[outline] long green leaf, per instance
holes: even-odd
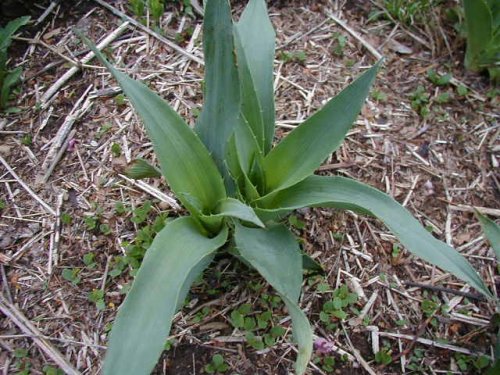
[[[30,20],[30,16],[24,16],[15,19],[9,22],[4,28],[0,28],[0,51],[5,50],[9,47],[12,41],[12,38],[19,28],[27,24]]]
[[[498,225],[487,217],[476,211],[476,215],[480,221],[482,229],[486,237],[490,243],[496,255],[497,261],[500,262],[500,226]]]
[[[257,215],[284,213],[306,206],[326,206],[370,213],[381,220],[398,238],[401,243],[410,251],[419,257],[451,273],[468,283],[490,299],[492,295],[470,263],[458,252],[444,243],[436,239],[428,232],[420,224],[411,214],[392,198],[376,189],[351,179],[336,177],[310,176],[310,177],[290,188],[256,202],[263,210],[256,209]]]
[[[196,126],[196,130],[207,147],[211,152],[221,172],[225,170],[224,159],[226,155],[226,147],[233,130],[237,123],[240,110],[240,90],[233,39],[233,30],[230,7],[228,0],[208,0],[205,7],[203,35],[205,66],[205,78],[204,105]]]
[[[210,213],[218,201],[226,197],[225,189],[222,178],[209,152],[198,137],[181,118],[167,103],[144,84],[132,79],[112,66],[87,38],[81,36],[86,43],[116,79],[142,119],[152,142],[163,173],[173,191],[187,208],[194,213],[201,211],[206,213]],[[193,207],[195,200],[200,207]]]
[[[278,225],[265,229],[258,229],[244,227],[240,225],[236,225],[234,238],[240,255],[266,279],[280,295],[287,306],[292,319],[294,336],[299,346],[299,352],[296,364],[296,373],[300,375],[304,373],[312,353],[312,330],[307,318],[297,304],[300,293],[302,278],[302,256],[298,245],[294,237],[285,226]]]
[[[235,26],[235,41],[238,60],[238,67],[241,83],[242,111],[258,141],[261,150],[265,154],[270,150],[274,134],[274,117],[273,66],[275,47],[275,34],[267,12],[265,0],[250,0],[239,21]]]
[[[491,40],[493,31],[492,27],[493,17],[490,9],[485,0],[463,0],[467,33],[467,46],[465,60],[465,64],[468,69],[477,70],[479,69],[480,57],[486,47]]]
[[[185,216],[167,224],[158,234],[148,250],[131,289],[119,311],[113,326],[105,359],[103,373],[109,375],[133,375],[150,374],[163,349],[166,340],[169,334],[173,316],[187,292],[186,279],[193,280],[192,270],[201,263],[207,264],[203,261],[226,242],[227,230],[222,231],[217,237],[210,239],[200,234],[194,219]]]
[[[7,105],[12,88],[20,81],[20,77],[22,73],[22,67],[18,67],[13,70],[9,72],[5,75],[4,80],[2,83],[0,95],[0,108],[4,108]]]
[[[283,189],[293,185],[312,174],[317,167],[340,145],[362,107],[378,69],[379,63],[377,63],[331,100],[321,109],[295,129],[278,144],[264,159],[264,169],[266,176],[267,192]]]
[[[131,178],[135,179],[154,178],[161,177],[161,170],[158,168],[152,165],[144,159],[139,158],[132,161],[131,165],[128,166],[125,171],[125,175]]]

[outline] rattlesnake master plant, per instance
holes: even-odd
[[[281,296],[292,319],[294,337],[299,347],[296,364],[296,374],[304,374],[312,352],[312,330],[307,318],[298,305],[302,281],[303,257],[295,237],[280,220],[295,209],[307,206],[319,206],[346,209],[373,215],[381,219],[407,249],[424,259],[458,276],[486,295],[490,293],[470,264],[456,251],[433,237],[398,203],[384,193],[349,178],[316,176],[314,172],[329,155],[338,148],[365,101],[379,65],[370,68],[322,108],[273,147],[274,126],[273,69],[275,35],[263,0],[251,0],[237,23],[233,24],[228,0],[208,0],[205,9],[204,31],[205,79],[204,108],[193,131],[168,104],[146,86],[112,67],[95,48],[91,47],[118,82],[142,119],[153,144],[162,171],[171,189],[191,215],[170,221],[156,237],[147,252],[132,287],[119,311],[111,333],[104,365],[104,374],[146,374],[151,371],[160,355],[171,328],[171,319],[182,305],[192,283],[210,263],[218,249],[224,248],[258,271]],[[144,160],[137,165],[144,169]],[[147,173],[156,174],[152,168]]]

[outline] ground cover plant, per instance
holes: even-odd
[[[324,206],[351,210],[376,216],[398,237],[402,245],[423,259],[451,272],[487,296],[491,294],[470,264],[454,249],[437,240],[394,200],[385,194],[352,179],[313,175],[314,171],[341,143],[364,103],[380,63],[369,69],[273,148],[274,120],[272,69],[274,54],[274,34],[263,0],[251,0],[239,22],[233,25],[227,1],[212,0],[207,3],[204,25],[205,72],[205,104],[194,131],[158,96],[147,87],[115,69],[94,49],[97,55],[115,77],[143,120],[159,160],[161,169],[172,190],[191,214],[168,223],[158,234],[147,252],[133,285],[114,323],[104,367],[104,373],[148,373],[155,365],[170,331],[170,319],[182,305],[192,282],[210,263],[216,250],[227,251],[258,271],[276,290],[286,304],[293,323],[294,336],[299,346],[296,368],[298,374],[304,373],[312,353],[312,331],[305,315],[298,305],[302,281],[303,256],[294,236],[280,220],[294,210],[305,206]]]
[[[22,72],[22,68],[18,67],[14,69],[9,69],[7,65],[8,59],[8,49],[11,44],[14,35],[18,29],[27,24],[30,18],[31,17],[26,16],[15,19],[9,22],[4,28],[0,28],[0,110],[4,110],[8,103],[12,90],[19,82]]]
[[[465,58],[465,64],[466,68],[475,71],[487,70],[492,81],[500,82],[500,3],[495,0],[463,0],[466,28],[467,46]]]

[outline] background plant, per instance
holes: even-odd
[[[16,19],[9,22],[4,28],[0,28],[0,110],[5,109],[11,94],[12,89],[18,84],[22,73],[22,68],[20,67],[11,70],[7,68],[8,54],[8,49],[11,44],[14,35],[20,27],[27,24],[30,18],[29,16],[25,16]]]
[[[465,58],[465,68],[476,71],[488,70],[491,79],[496,82],[500,81],[500,2],[496,0],[463,0],[465,18],[467,42],[467,46]]]
[[[226,251],[257,270],[274,288],[287,308],[292,320],[294,336],[299,348],[296,365],[296,374],[304,374],[312,352],[312,329],[305,315],[298,305],[302,282],[303,256],[294,236],[282,221],[290,212],[306,206],[321,206],[346,209],[379,217],[399,239],[400,244],[422,258],[458,276],[487,296],[491,294],[471,265],[455,250],[434,238],[398,203],[380,191],[349,178],[317,176],[312,173],[341,143],[363,105],[380,64],[369,69],[274,147],[274,108],[272,68],[274,59],[275,35],[263,0],[251,0],[237,24],[233,24],[228,1],[210,0],[206,3],[204,27],[205,76],[204,105],[194,131],[157,95],[144,85],[113,68],[93,46],[95,53],[111,72],[141,117],[152,141],[161,169],[171,189],[191,215],[170,221],[154,238],[114,324],[104,365],[104,374],[145,374],[151,371],[163,348],[170,331],[171,318],[182,305],[193,281],[209,265],[217,250]]]

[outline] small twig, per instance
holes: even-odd
[[[48,275],[52,275],[53,266],[58,266],[58,253],[60,241],[61,231],[61,210],[63,202],[64,193],[60,193],[57,198],[56,215],[53,227],[53,232],[51,238],[49,250],[48,263]]]
[[[364,39],[356,32],[348,26],[345,22],[341,20],[332,13],[328,12],[327,15],[334,21],[342,27],[348,32],[357,40],[375,57],[377,61],[381,59],[382,59],[383,56],[370,44]]]
[[[456,211],[470,212],[473,213],[477,210],[478,211],[482,214],[500,217],[500,209],[490,208],[487,207],[469,206],[458,204],[460,205],[450,205],[449,208]]]
[[[0,161],[8,171],[16,180],[27,192],[30,195],[49,213],[54,216],[56,215],[56,212],[46,203],[19,177],[4,159],[0,155]]]
[[[102,0],[93,0],[114,14],[122,19],[127,20],[127,23],[131,24],[157,39],[176,51],[201,65],[205,65],[202,59],[186,51],[182,48],[159,34],[155,32],[146,26],[135,20],[106,2]]]
[[[382,336],[392,338],[398,338],[408,340],[414,340],[418,343],[429,346],[434,347],[441,348],[469,355],[478,355],[468,349],[449,344],[447,344],[419,337],[416,337],[412,335],[401,334],[397,333],[385,332],[379,332],[379,335]]]
[[[482,301],[486,300],[483,295],[466,292],[449,288],[420,283],[408,281],[405,281],[404,284],[410,287],[416,287],[436,291],[448,293],[461,296],[468,298]]]
[[[49,45],[43,41],[38,39],[27,38],[21,37],[15,37],[12,39],[27,42],[32,44],[36,44],[41,45],[60,57],[67,62],[68,62],[74,66],[78,66],[78,63],[70,58],[66,56],[61,53],[55,48]]]
[[[361,355],[359,351],[355,348],[343,324],[341,324],[342,329],[349,345],[356,359],[367,372],[371,375],[377,375],[376,373],[364,359]]]
[[[307,32],[292,36],[292,37],[287,40],[281,45],[275,48],[278,50],[282,49],[290,44],[291,44],[297,41],[314,32],[323,26],[323,25],[329,20],[325,19],[317,25],[307,31]]]
[[[62,76],[45,92],[40,101],[41,101],[42,109],[46,107],[50,100],[61,87],[74,75],[80,70],[80,66],[73,66]],[[128,26],[130,22],[124,22],[115,30],[107,36],[98,44],[96,48],[100,51],[106,47],[122,33]],[[96,55],[91,51],[84,56],[79,63],[82,64],[86,64]]]
[[[51,13],[58,4],[60,0],[55,0],[50,3],[50,4],[40,17],[37,19],[34,25],[36,26],[43,22],[47,16]]]
[[[53,141],[41,168],[41,169],[46,171],[41,179],[41,183],[46,183],[58,162],[66,150],[67,143],[68,143],[72,136],[67,136],[70,134],[75,134],[71,130],[74,123],[80,118],[92,107],[93,103],[87,96],[93,86],[91,84],[75,104],[70,112],[66,117],[63,123],[60,127]]]
[[[37,346],[59,366],[66,374],[73,375],[81,375],[64,357],[56,348],[52,346],[50,342],[46,340],[38,329],[12,304],[6,300],[2,293],[0,294],[0,309],[4,315],[11,319],[14,324],[26,334],[33,338],[33,340]]]
[[[180,210],[180,206],[175,199],[172,198],[155,188],[147,184],[142,181],[138,180],[137,181],[129,178],[125,175],[119,174],[119,176],[125,180],[130,183],[160,200],[168,204],[175,210]]]

